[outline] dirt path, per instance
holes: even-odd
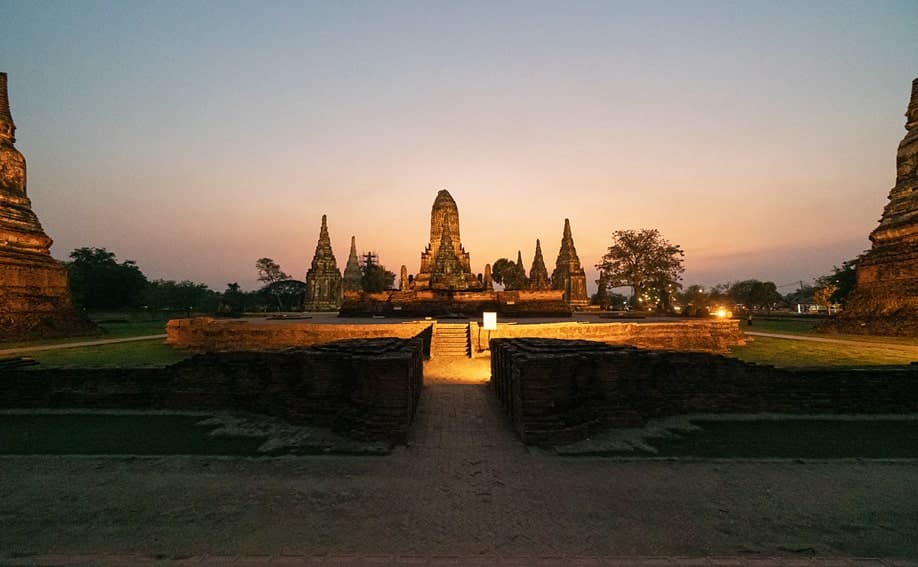
[[[95,346],[148,340],[163,339],[167,337],[165,333],[164,334],[151,335],[111,339],[107,339],[43,345],[26,347],[20,347],[5,349],[0,349],[0,357],[42,351]]]
[[[39,564],[45,554],[139,554],[144,557],[262,556],[238,564],[311,564],[311,556],[333,554],[326,564],[390,564],[395,557],[415,558],[410,564],[495,564],[498,558],[524,557],[509,564],[532,564],[535,559],[581,558],[584,565],[599,557],[658,557],[663,564],[681,564],[671,557],[727,556],[725,565],[741,565],[751,558],[781,558],[757,565],[779,565],[789,557],[918,557],[918,462],[695,462],[562,458],[523,446],[512,433],[494,395],[481,380],[486,362],[427,364],[427,378],[411,443],[388,457],[204,458],[0,457],[0,564]],[[624,560],[604,564],[634,565]]]

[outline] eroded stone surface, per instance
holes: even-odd
[[[7,75],[0,72],[0,341],[58,336],[87,334],[95,331],[95,327],[79,315],[72,306],[68,285],[66,269],[50,256],[51,238],[47,236],[32,208],[26,189],[26,160],[15,147],[15,125],[11,116],[7,87]]]
[[[308,311],[335,311],[340,307],[342,299],[342,276],[337,264],[331,245],[327,224],[327,216],[323,215],[317,247],[310,267],[307,272],[306,279],[306,296],[304,309]]]
[[[869,235],[873,246],[860,260],[857,270],[857,285],[847,304],[844,312],[826,326],[846,332],[853,332],[916,336],[918,332],[918,77],[913,81],[911,99],[906,114],[906,135],[899,145],[897,155],[897,181],[889,194],[889,198],[878,227]]]
[[[586,306],[589,302],[586,289],[586,277],[575,248],[569,219],[565,219],[562,241],[555,267],[551,277],[552,289],[563,291],[565,301],[572,307],[579,307]]]
[[[539,240],[537,238],[535,252],[529,275],[529,288],[533,290],[546,290],[551,289],[551,281],[548,275],[547,269],[545,265]]]
[[[348,260],[343,275],[343,284],[345,292],[351,291],[358,292],[362,290],[362,286],[361,282],[362,278],[356,247],[355,236],[352,236]]]
[[[477,290],[482,288],[482,284],[471,270],[470,257],[461,244],[458,207],[448,191],[440,190],[431,209],[431,220],[430,243],[422,254],[419,272],[414,280],[414,289],[469,290]]]

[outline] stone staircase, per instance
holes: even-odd
[[[469,357],[471,352],[470,335],[469,327],[468,323],[438,323],[435,326],[431,346],[431,358],[450,357]]]

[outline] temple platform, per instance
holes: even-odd
[[[473,357],[488,356],[489,338],[548,338],[592,340],[615,345],[629,345],[645,349],[724,353],[734,346],[746,344],[737,320],[703,319],[653,318],[615,322],[600,318],[598,314],[577,313],[566,318],[548,317],[500,317],[495,331],[484,331],[478,318],[439,318],[402,320],[382,317],[360,317],[341,319],[330,313],[309,314],[309,319],[246,318],[238,319],[219,319],[207,317],[171,320],[167,325],[167,343],[198,352],[241,350],[274,350],[319,344],[345,339],[390,337],[403,338],[421,337],[429,341],[440,323],[468,325],[469,355]]]

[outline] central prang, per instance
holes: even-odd
[[[414,289],[459,290],[468,290],[472,291],[483,290],[485,286],[471,271],[470,257],[461,244],[458,206],[447,190],[439,190],[431,210],[431,219],[430,242],[422,254],[419,272],[414,280]]]

